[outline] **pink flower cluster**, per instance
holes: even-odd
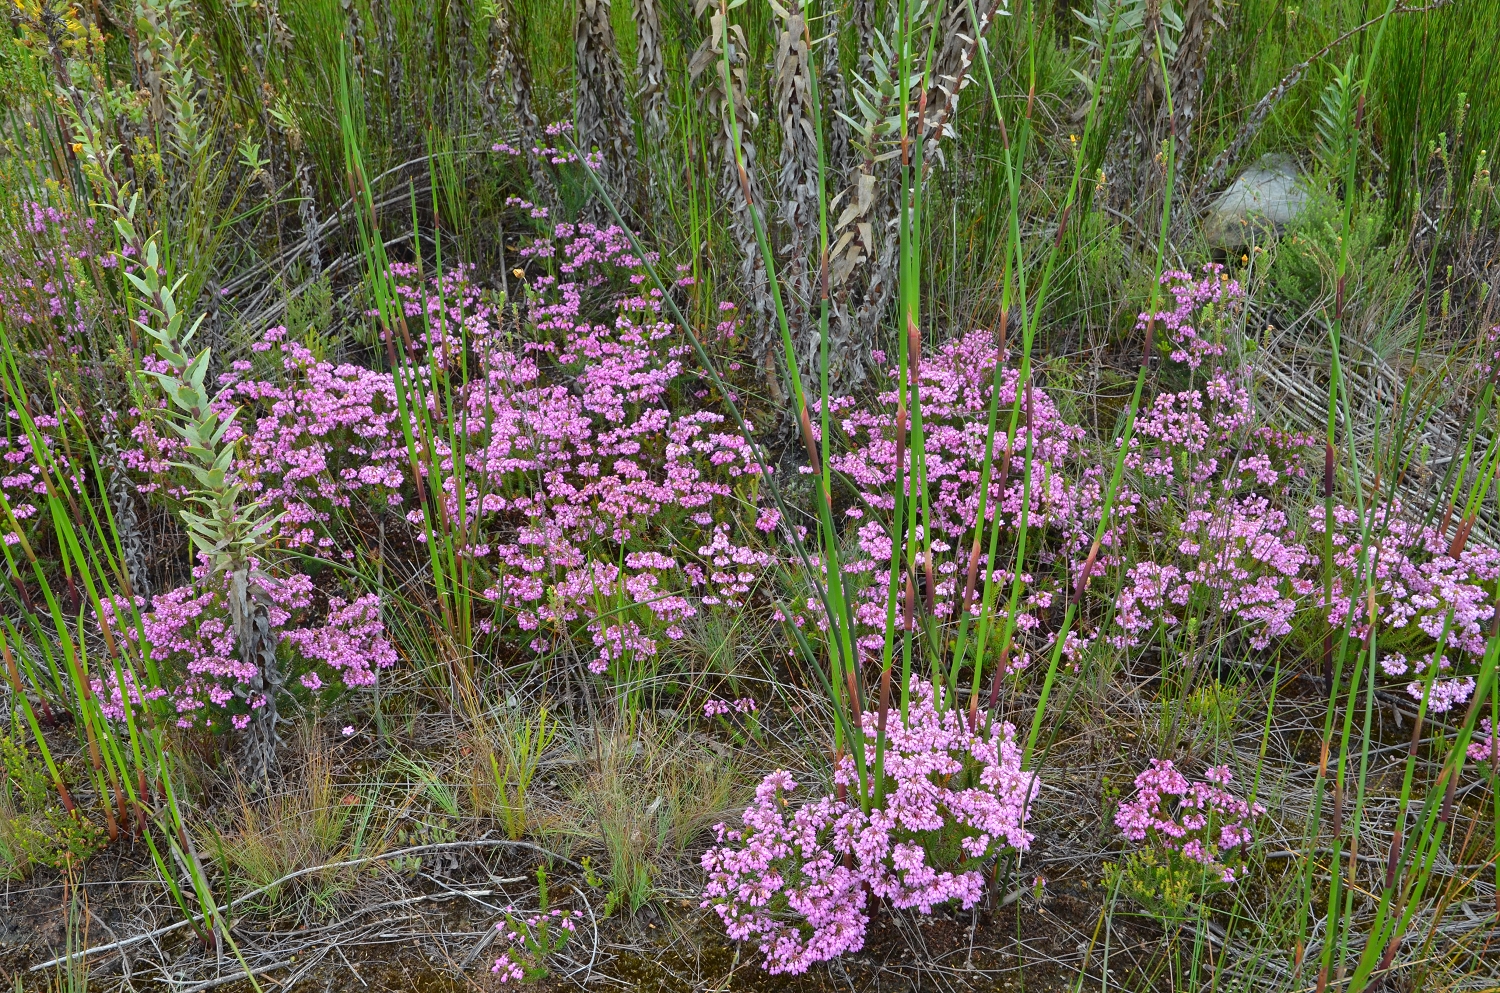
[[[1429,710],[1442,714],[1468,701],[1475,687],[1473,676],[1485,651],[1487,626],[1494,616],[1496,583],[1500,578],[1500,551],[1463,538],[1464,525],[1443,521],[1423,529],[1405,518],[1399,501],[1373,511],[1372,545],[1369,557],[1374,578],[1380,644],[1388,649],[1380,663],[1385,676],[1408,680],[1407,693],[1420,701],[1430,676],[1432,692],[1426,702]],[[1356,638],[1365,638],[1370,618],[1362,584],[1358,581],[1367,550],[1361,542],[1358,515],[1348,508],[1335,505],[1332,541],[1336,563],[1342,572],[1335,579],[1333,604],[1327,615],[1333,625],[1350,624]],[[1324,528],[1322,508],[1314,507],[1310,513],[1310,530],[1321,538]],[[1439,657],[1435,646],[1444,638],[1444,652]]]
[[[1196,370],[1207,360],[1224,355],[1226,350],[1215,329],[1206,326],[1222,322],[1243,300],[1243,291],[1238,281],[1229,278],[1222,265],[1214,263],[1202,267],[1202,278],[1195,280],[1189,271],[1169,270],[1161,274],[1160,281],[1174,299],[1174,309],[1154,312],[1155,333],[1162,335],[1170,346],[1170,359]],[[1148,312],[1140,314],[1136,327],[1144,332],[1154,316]]]
[[[37,499],[44,503],[48,492],[48,485],[29,438],[19,423],[20,417],[15,411],[7,411],[8,419],[7,430],[0,437],[0,495],[19,526],[25,529],[38,513]],[[63,448],[58,444],[59,420],[52,414],[35,413],[33,420],[46,453],[45,458],[64,474],[64,484],[79,493],[83,482],[75,472]],[[8,526],[2,536],[6,544],[17,545],[21,536]]]
[[[501,983],[518,982],[545,974],[545,959],[561,949],[576,931],[570,910],[554,909],[522,918],[517,917],[508,912],[505,920],[496,924],[496,929],[509,948],[498,957],[491,969]]]
[[[798,784],[783,770],[765,777],[739,828],[716,825],[717,844],[701,860],[708,877],[702,906],[714,908],[734,941],[756,941],[770,973],[803,973],[814,963],[862,948],[869,918],[865,911],[869,895],[924,912],[952,900],[971,908],[983,894],[982,862],[1004,849],[1026,851],[1033,837],[1024,826],[1039,785],[1034,774],[1021,771],[1021,755],[1010,724],[977,731],[930,686],[914,679],[907,720],[891,715],[881,783],[866,782],[872,807],[866,815],[858,804],[859,778],[852,758],[844,757],[834,774],[841,791],[793,808],[787,797]],[[866,765],[875,767],[878,717],[865,714]]]
[[[1250,823],[1267,812],[1263,806],[1240,799],[1227,788],[1233,777],[1227,766],[1210,767],[1205,773],[1206,781],[1190,782],[1170,760],[1153,759],[1150,766],[1135,777],[1136,794],[1118,807],[1114,820],[1126,840],[1159,846],[1216,871],[1222,883],[1234,882],[1237,870],[1227,864],[1235,850],[1246,848],[1252,839]]]
[[[926,600],[938,618],[957,618],[964,595],[986,445],[985,423],[998,367],[1005,359],[990,332],[976,329],[922,357],[912,378],[921,397],[928,490],[921,530],[924,552],[930,540],[933,584]],[[1034,547],[1051,544],[1042,561],[1053,562],[1061,552],[1083,558],[1099,515],[1102,468],[1081,462],[1082,428],[1066,422],[1045,390],[1021,386],[1017,370],[1000,369],[998,397],[1005,429],[1018,389],[1022,391],[1022,417],[1010,459],[1003,454],[1004,437],[996,438],[985,516],[1013,532],[1019,525],[1024,491],[1023,464],[1028,435],[1034,450],[1028,523]],[[846,476],[858,490],[859,503],[886,514],[893,510],[898,485],[911,494],[912,454],[908,437],[901,466],[896,465],[897,390],[895,383],[868,405],[852,396],[833,399],[829,418],[850,439],[847,453],[830,458],[830,467]],[[882,642],[891,574],[891,538],[880,520],[866,520],[863,506],[855,505],[846,512],[857,532],[862,555],[845,564],[847,572],[872,574],[859,596],[854,618],[865,630],[860,645],[877,652]],[[1039,628],[1059,589],[1055,577],[1022,577],[1029,589],[1016,625],[1022,635]],[[977,594],[967,605],[972,614],[980,610]],[[1002,569],[996,578],[1009,582]]]
[[[13,325],[12,330],[30,328],[36,335],[22,345],[37,348],[42,355],[61,357],[60,349],[73,357],[83,352],[84,335],[99,310],[113,310],[113,305],[97,293],[96,271],[115,267],[119,262],[100,237],[93,218],[78,216],[70,207],[25,200],[19,204],[17,223],[6,226],[15,239],[0,246],[0,264],[11,278],[0,280],[0,310]]]
[[[256,676],[255,665],[240,658],[228,609],[226,578],[201,561],[194,571],[194,583],[157,595],[138,629],[123,618],[125,604],[104,601],[101,621],[132,643],[141,642],[155,663],[170,679],[170,693],[159,687],[141,694],[127,671],[123,689],[134,703],[169,694],[182,728],[227,719],[237,727],[246,725],[248,712],[266,703],[246,688]],[[378,597],[367,595],[350,602],[331,596],[320,622],[315,621],[313,580],[299,572],[283,579],[260,575],[256,585],[269,602],[268,617],[282,644],[291,650],[297,665],[291,675],[311,690],[322,688],[325,677],[351,687],[372,685],[377,670],[392,667],[397,659],[381,622]],[[124,719],[122,691],[111,671],[94,681],[108,716]]]
[[[715,699],[707,701],[704,705],[703,710],[705,716],[718,716],[730,714],[731,712],[743,714],[754,713],[757,709],[757,702],[752,698],[744,698],[731,701]]]
[[[1201,388],[1159,395],[1140,413],[1125,464],[1140,476],[1124,497],[1136,512],[1146,505],[1154,509],[1140,529],[1143,546],[1133,556],[1114,606],[1118,632],[1108,639],[1119,648],[1134,645],[1159,624],[1174,627],[1189,604],[1232,620],[1248,629],[1251,648],[1266,648],[1272,639],[1290,633],[1299,602],[1317,587],[1309,576],[1318,557],[1291,526],[1285,510],[1293,498],[1294,487],[1307,479],[1311,438],[1254,429],[1248,389],[1218,373]]]
[[[1491,718],[1485,717],[1474,731],[1471,742],[1467,750],[1467,758],[1472,762],[1492,764],[1496,770],[1500,770],[1500,727],[1492,724]]]
[[[719,412],[682,401],[691,384],[679,330],[662,319],[660,292],[641,290],[642,265],[620,228],[560,224],[520,253],[551,273],[530,278],[525,315],[531,329],[517,348],[500,331],[501,317],[460,269],[424,284],[412,266],[392,266],[417,352],[402,373],[411,406],[421,403],[415,385],[423,383],[428,415],[440,429],[416,440],[415,471],[400,417],[395,377],[353,365],[322,362],[278,327],[266,331],[253,357],[227,373],[221,403],[241,406],[244,431],[239,471],[249,476],[253,493],[281,514],[277,536],[281,543],[326,557],[354,557],[341,536],[344,517],[395,510],[409,523],[414,540],[426,541],[426,527],[464,528],[463,554],[475,563],[494,614],[480,619],[481,633],[522,634],[538,652],[552,647],[554,634],[582,627],[597,649],[590,667],[601,673],[624,658],[654,656],[661,638],[678,639],[701,605],[741,606],[773,557],[741,534],[740,506],[748,497],[752,522],[764,526],[769,508],[754,508],[758,467],[747,444]],[[130,464],[157,483],[170,476],[172,441],[141,420]],[[455,379],[450,435],[446,408],[423,353]],[[414,472],[433,496],[431,522],[413,494]],[[457,375],[465,347],[471,352],[467,378]],[[613,311],[609,322],[593,319],[600,307]]]
[[[1160,627],[1176,628],[1187,613],[1224,620],[1246,631],[1249,648],[1262,649],[1291,633],[1299,614],[1342,628],[1348,622],[1357,640],[1365,637],[1369,616],[1361,574],[1367,566],[1358,511],[1335,503],[1332,540],[1335,570],[1332,604],[1325,605],[1320,581],[1325,511],[1319,503],[1309,507],[1305,533],[1292,527],[1287,509],[1305,500],[1319,444],[1314,438],[1255,427],[1248,389],[1220,371],[1198,389],[1158,395],[1140,415],[1125,464],[1138,475],[1125,497],[1140,520],[1135,549],[1114,602],[1114,631],[1106,637],[1116,647],[1136,646]],[[1500,551],[1460,537],[1461,523],[1421,528],[1407,519],[1399,501],[1391,500],[1368,511],[1373,542],[1368,559],[1374,580],[1384,676],[1405,681],[1408,694],[1422,700],[1427,675],[1433,677],[1428,709],[1440,714],[1467,701],[1474,688],[1472,673],[1485,648],[1485,626],[1493,616]],[[1446,622],[1449,626],[1442,658],[1433,658]]]

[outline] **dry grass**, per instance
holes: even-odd
[[[282,880],[300,870],[343,861],[355,855],[376,855],[385,839],[374,827],[374,798],[346,790],[336,779],[328,743],[316,729],[305,732],[297,760],[283,762],[282,788],[260,798],[235,784],[232,826],[203,822],[198,840],[200,849],[222,873],[229,898],[247,891],[259,891],[250,907],[276,916],[326,913],[356,883],[356,874],[348,869],[332,868],[303,875],[288,883]]]

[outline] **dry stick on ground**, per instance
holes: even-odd
[[[223,914],[246,901],[303,876],[332,869],[347,868],[414,854],[459,849],[503,847],[530,850],[567,863],[583,871],[588,871],[581,864],[542,847],[528,842],[503,839],[483,838],[471,840],[420,845],[374,855],[299,869],[216,908],[216,913]],[[200,917],[192,919],[184,919],[158,929],[107,944],[78,950],[31,967],[29,971],[36,972],[93,955],[120,949],[158,938],[188,925],[202,923]]]

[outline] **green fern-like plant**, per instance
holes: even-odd
[[[1315,110],[1316,138],[1314,146],[1316,160],[1322,171],[1331,177],[1342,177],[1347,167],[1347,156],[1353,154],[1356,140],[1356,117],[1360,82],[1356,75],[1356,61],[1352,55],[1325,87],[1321,95],[1319,107]]]

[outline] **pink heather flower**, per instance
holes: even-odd
[[[504,953],[496,960],[491,971],[497,975],[502,984],[513,980],[518,982],[523,979],[523,970],[511,958],[509,953]]]
[[[1171,760],[1151,759],[1151,765],[1135,777],[1136,794],[1118,807],[1113,820],[1127,841],[1167,848],[1187,859],[1216,869],[1224,882],[1234,881],[1235,873],[1222,863],[1229,852],[1247,847],[1252,839],[1250,823],[1267,812],[1262,805],[1242,800],[1228,789],[1233,774],[1227,766],[1208,767],[1204,782],[1191,782],[1180,773]]]
[[[352,726],[346,726],[342,728],[341,734],[346,737],[352,736],[355,732],[355,728]]]
[[[1474,730],[1471,742],[1467,750],[1467,756],[1470,761],[1482,763],[1490,763],[1500,770],[1500,727],[1493,726],[1491,718],[1485,717]]]
[[[1003,849],[1027,850],[1032,836],[1023,828],[1038,785],[1034,774],[1022,772],[1013,728],[1006,723],[983,733],[970,730],[963,713],[945,705],[940,691],[914,678],[907,721],[888,726],[886,805],[867,814],[831,793],[793,808],[787,798],[797,785],[783,770],[765,777],[739,828],[715,827],[719,844],[702,857],[708,878],[702,906],[714,908],[734,941],[756,941],[770,973],[802,973],[815,963],[864,947],[867,893],[925,912],[950,901],[971,908],[983,894],[984,876],[979,864]],[[962,838],[954,862],[934,864],[927,843],[932,831],[953,830]],[[835,772],[835,781],[856,796],[860,785],[852,759],[846,757]],[[873,763],[876,716],[866,714],[867,759]]]
[[[1475,689],[1475,680],[1467,676],[1460,679],[1440,679],[1434,680],[1426,700],[1428,709],[1434,713],[1445,713],[1455,706],[1461,705],[1467,701]],[[1408,694],[1418,701],[1424,700],[1424,691],[1423,682],[1414,681],[1407,686]]]
[[[247,714],[225,712],[232,708],[261,706],[264,702],[247,688],[257,675],[254,666],[243,661],[237,649],[227,602],[227,579],[201,558],[194,570],[193,583],[157,595],[137,626],[120,622],[126,603],[105,601],[98,620],[132,642],[143,639],[158,664],[176,680],[169,690],[152,690],[151,697],[169,695],[181,726],[231,717],[231,725],[242,730],[248,724]],[[312,578],[298,572],[283,579],[258,573],[256,593],[268,602],[268,619],[279,644],[290,648],[298,665],[306,667],[297,682],[315,692],[325,684],[325,676],[352,687],[373,684],[375,669],[393,666],[397,658],[380,621],[378,598],[370,594],[349,603],[331,596],[326,614],[319,622],[312,614]],[[101,684],[101,691],[118,696],[110,684]]]

